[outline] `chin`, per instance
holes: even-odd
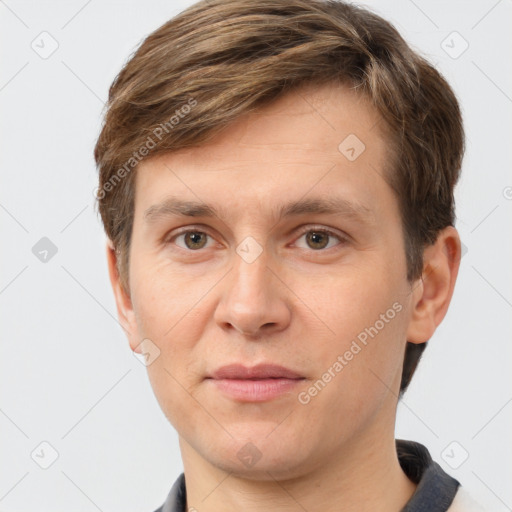
[[[279,436],[274,432],[269,436],[271,429],[263,428],[258,436],[257,432],[261,429],[253,428],[250,435],[239,436],[225,444],[213,441],[206,446],[202,454],[212,465],[234,476],[251,480],[268,481],[286,479],[299,476],[309,464],[305,461],[306,453],[303,446],[296,446],[289,435]],[[214,450],[207,450],[214,445]]]

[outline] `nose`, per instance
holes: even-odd
[[[218,325],[225,329],[233,329],[249,337],[259,337],[283,330],[289,325],[291,314],[286,287],[276,275],[276,271],[267,267],[268,259],[265,250],[257,259],[249,263],[235,253],[233,268],[223,282],[222,295],[215,312],[214,318]]]

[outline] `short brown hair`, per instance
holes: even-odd
[[[99,172],[98,205],[106,233],[118,253],[120,279],[125,291],[129,291],[128,272],[130,243],[133,221],[136,165],[142,158],[202,144],[241,115],[258,108],[303,85],[334,83],[344,84],[367,97],[384,119],[394,159],[385,178],[395,192],[400,208],[406,252],[407,279],[412,282],[423,274],[423,249],[435,241],[440,230],[455,223],[453,190],[459,177],[464,149],[464,134],[460,109],[453,91],[439,72],[422,57],[413,51],[389,22],[363,8],[331,0],[203,0],[186,9],[147,37],[111,84],[104,122],[94,153]],[[414,345],[407,342],[400,392],[406,388],[426,344]]]

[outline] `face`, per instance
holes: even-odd
[[[238,119],[206,145],[144,160],[137,171],[135,208],[130,257],[130,299],[127,303],[127,329],[132,349],[149,353],[148,374],[159,404],[179,435],[182,451],[218,468],[254,478],[268,479],[268,470],[274,475],[299,475],[303,467],[314,468],[379,435],[392,432],[404,349],[411,320],[412,286],[407,282],[404,244],[397,199],[383,177],[389,158],[386,138],[381,134],[378,114],[362,99],[338,85],[297,90],[267,107]],[[260,364],[281,365],[301,378],[250,380],[211,378],[219,368],[235,363],[251,368]]]

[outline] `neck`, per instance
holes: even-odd
[[[334,450],[329,459],[304,464],[305,470],[291,478],[275,479],[270,470],[265,478],[253,479],[238,475],[234,470],[226,471],[212,465],[202,457],[180,436],[180,442],[187,488],[187,510],[196,509],[202,512],[232,512],[242,510],[251,512],[272,510],[278,512],[302,510],[329,512],[368,512],[378,510],[382,512],[396,512],[404,506],[417,488],[403,472],[397,458],[393,429],[385,433],[379,424],[374,432],[364,432]]]

